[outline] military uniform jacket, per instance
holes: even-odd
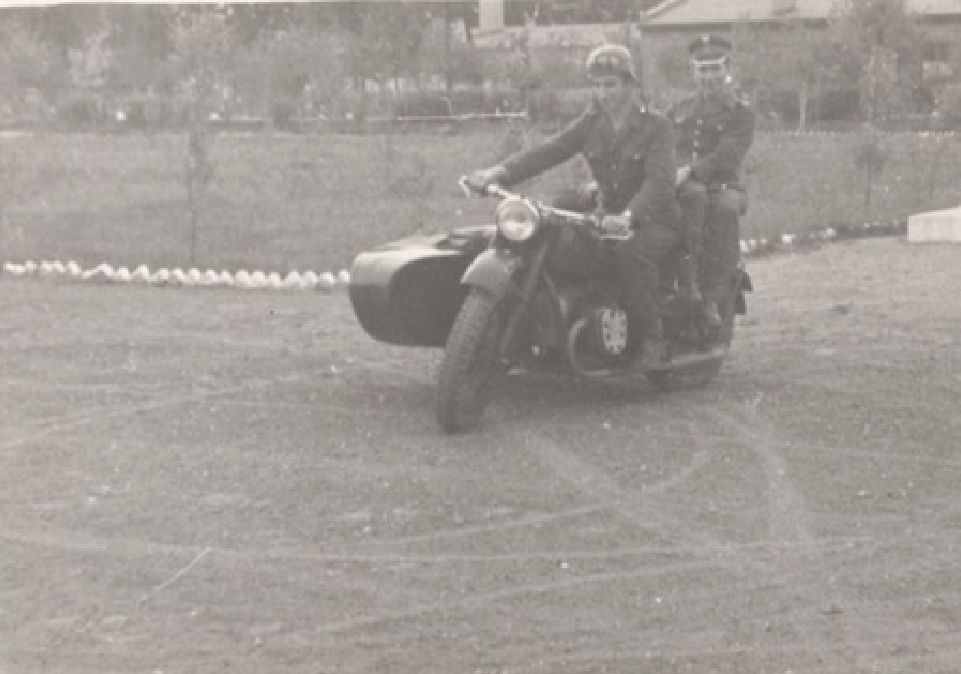
[[[753,141],[755,125],[754,113],[748,105],[731,95],[721,101],[709,105],[696,94],[679,102],[668,111],[668,116],[674,123],[677,142],[676,154],[679,165],[690,165],[693,178],[709,186],[740,184],[741,165]]]
[[[586,111],[566,129],[540,146],[517,154],[505,162],[507,185],[519,183],[566,161],[579,153],[584,155],[599,186],[605,212],[615,214],[630,210],[633,228],[637,228],[654,221],[673,226],[679,222],[679,212],[675,196],[674,134],[671,121],[639,104],[632,108],[621,130],[616,132],[610,118],[594,101]]]

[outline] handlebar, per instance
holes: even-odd
[[[538,201],[527,199],[541,215],[558,217],[571,222],[596,229],[600,229],[600,218],[594,214],[588,214],[557,208]],[[459,186],[468,198],[474,193],[484,196],[495,196],[501,199],[514,198],[523,198],[522,196],[512,192],[496,184],[489,185],[485,188],[478,188],[470,183],[467,176],[461,176],[458,181]]]

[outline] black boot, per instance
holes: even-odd
[[[644,340],[639,356],[635,359],[634,364],[635,369],[646,370],[653,370],[662,367],[668,363],[667,352],[667,346],[663,339],[649,339]]]
[[[714,328],[723,326],[723,321],[719,312],[719,308],[717,300],[712,298],[704,299],[702,310],[702,316],[705,322],[708,326]]]

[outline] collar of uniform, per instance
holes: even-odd
[[[725,90],[716,98],[712,100],[707,99],[700,91],[695,96],[699,105],[715,107],[721,109],[732,109],[736,106],[737,100],[735,96],[729,91]]]
[[[644,101],[640,99],[634,101],[631,107],[627,122],[627,126],[632,126],[639,129],[643,124],[648,111],[648,107]]]
[[[635,97],[632,101],[631,109],[629,117],[631,121],[636,120],[641,121],[649,109],[645,101],[639,97]],[[592,98],[587,109],[588,114],[597,114],[603,110],[596,98]]]
[[[670,105],[667,112],[668,116],[676,118],[680,115],[687,115],[692,111],[698,102],[698,94],[695,92],[687,95]]]

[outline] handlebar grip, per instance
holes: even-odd
[[[488,195],[492,195],[497,196],[502,198],[507,198],[514,195],[499,185],[493,184],[488,186],[486,191]]]
[[[462,176],[458,180],[458,184],[464,193],[468,198],[473,194],[478,194],[482,196],[496,196],[502,198],[513,196],[513,194],[497,184],[491,184],[483,188],[478,187],[470,183],[468,176]]]
[[[463,175],[458,178],[458,184],[464,194],[466,198],[470,198],[474,190],[468,181],[468,176]]]

